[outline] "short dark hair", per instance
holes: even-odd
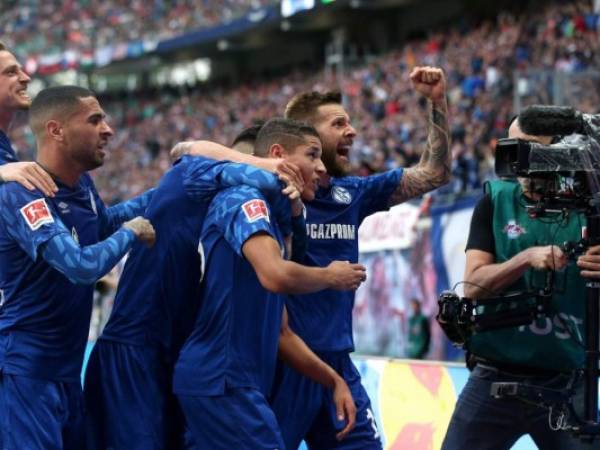
[[[33,101],[29,110],[29,122],[33,132],[37,135],[43,131],[45,122],[53,118],[63,120],[75,110],[80,104],[80,99],[96,96],[91,90],[77,86],[68,86],[55,86],[44,89],[39,92]]]
[[[286,106],[285,111],[285,117],[297,120],[311,123],[315,122],[317,113],[320,106],[331,104],[342,104],[342,95],[340,91],[335,90],[322,93],[317,91],[311,91],[298,94],[291,99]]]
[[[289,150],[306,142],[306,136],[313,136],[320,139],[319,135],[313,126],[306,123],[291,119],[281,118],[273,118],[266,122],[260,130],[257,136],[254,151],[257,156],[267,156],[268,152],[272,145],[277,144],[282,145],[285,149]]]
[[[241,142],[246,142],[254,144],[257,138],[258,134],[265,122],[263,121],[257,121],[255,124],[242,130],[234,139],[232,143],[232,147]]]
[[[3,41],[0,41],[0,51],[8,51],[8,47],[4,43]]]

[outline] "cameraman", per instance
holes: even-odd
[[[548,271],[555,271],[551,307],[547,318],[534,321],[531,325],[487,331],[473,335],[468,343],[467,364],[472,370],[467,383],[460,395],[442,446],[442,450],[508,450],[522,435],[529,434],[541,450],[554,449],[570,450],[595,448],[592,444],[584,443],[567,431],[551,431],[547,409],[512,397],[497,399],[489,395],[493,382],[518,382],[555,389],[565,388],[573,370],[584,365],[583,328],[586,294],[584,276],[600,278],[600,246],[592,247],[576,262],[582,271],[569,261],[557,244],[567,241],[579,241],[585,217],[573,211],[546,215],[542,218],[530,218],[525,205],[536,201],[536,194],[530,190],[531,179],[519,179],[519,183],[508,181],[491,181],[486,184],[485,194],[474,210],[466,250],[465,297],[477,299],[494,296],[501,292],[528,291],[545,287]],[[524,134],[515,119],[510,126],[508,136],[548,145],[553,139],[548,136],[532,136]]]

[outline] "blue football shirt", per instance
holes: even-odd
[[[274,374],[283,307],[283,297],[267,292],[261,285],[253,268],[243,256],[242,247],[247,240],[257,233],[266,233],[275,238],[283,250],[283,236],[271,213],[269,205],[259,191],[249,187],[242,186],[228,189],[218,194],[211,204],[201,237],[207,261],[207,266],[201,292],[202,304],[192,333],[182,349],[175,368],[174,381],[174,390],[176,394],[197,395],[222,395],[227,387],[242,387],[258,389],[265,395],[269,392]]]
[[[346,260],[352,263],[358,262],[358,229],[364,218],[376,212],[388,209],[390,196],[396,189],[402,177],[403,169],[396,169],[384,173],[366,177],[354,177],[332,178],[330,187],[318,189],[314,200],[306,203],[307,214],[306,221],[308,240],[306,255],[303,263],[310,266],[324,267],[336,260]],[[343,291],[325,290],[317,293],[297,296],[287,296],[286,303],[291,328],[315,351],[352,351],[354,347],[352,331],[352,311],[354,304],[354,291]]]
[[[16,156],[15,152],[9,139],[7,135],[0,129],[0,165],[8,163],[17,162],[18,160]]]
[[[198,157],[184,156],[173,168],[164,175],[153,195],[145,215],[152,223],[156,231],[156,244],[151,248],[135,243],[126,263],[119,285],[112,312],[100,339],[136,345],[151,345],[167,352],[165,358],[174,358],[193,326],[203,265],[202,249],[199,245],[199,237],[209,204],[218,190],[238,181],[253,183],[265,190],[280,191],[280,185],[276,176],[248,166]]]
[[[62,233],[69,233],[81,246],[94,245],[105,231],[100,229],[99,215],[106,209],[97,203],[99,198],[90,176],[84,173],[74,189],[57,182],[59,189],[54,199],[46,198],[38,191],[30,191],[19,184],[12,182],[0,186],[0,290],[0,370],[7,373],[57,381],[79,382],[84,352],[88,337],[94,285],[77,285],[72,283],[62,274],[50,266],[40,255],[40,248],[53,237]]]

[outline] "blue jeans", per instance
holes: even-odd
[[[477,365],[472,372],[458,400],[442,446],[442,450],[509,450],[522,435],[529,434],[541,450],[580,450],[599,449],[600,443],[598,439],[593,443],[584,443],[569,432],[551,430],[549,426],[548,409],[511,397],[496,399],[490,395],[491,384],[495,382],[525,382],[533,385],[556,389],[564,388],[568,380],[566,374],[552,377],[536,376],[518,376],[504,373],[490,367]],[[579,401],[575,405],[576,411],[583,398],[580,394]]]

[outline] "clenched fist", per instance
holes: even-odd
[[[555,245],[549,245],[547,246],[542,246],[532,247],[526,250],[528,258],[529,264],[533,269],[542,270],[561,270],[567,263],[567,257],[559,247]]]
[[[334,261],[325,268],[329,272],[330,288],[337,290],[356,290],[362,282],[366,280],[366,268],[361,264],[350,263],[346,261]]]
[[[144,243],[149,247],[151,247],[155,244],[156,236],[155,231],[151,223],[143,217],[139,216],[123,224],[123,227],[127,228],[132,230],[138,239]]]
[[[434,103],[445,101],[446,95],[446,83],[445,76],[442,70],[434,67],[425,66],[423,67],[415,67],[411,72],[409,76],[415,90]]]

